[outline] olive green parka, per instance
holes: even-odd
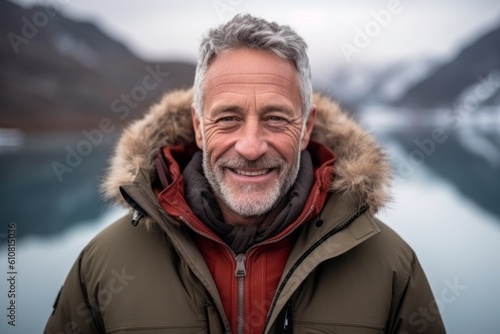
[[[370,135],[332,101],[324,96],[314,95],[318,114],[312,138],[331,149],[336,155],[335,172],[323,211],[301,227],[287,262],[267,317],[264,333],[445,333],[444,327],[426,278],[414,252],[397,234],[374,216],[388,201],[390,169],[383,152]],[[130,213],[105,229],[86,246],[74,264],[55,303],[53,312],[46,326],[45,333],[229,333],[230,329],[217,289],[191,230],[182,222],[169,217],[159,204],[152,187],[156,177],[154,157],[162,146],[191,143],[194,139],[191,117],[192,90],[170,92],[140,120],[133,123],[125,130],[117,146],[104,186],[106,196],[130,208]]]

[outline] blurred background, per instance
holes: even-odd
[[[210,28],[225,22],[238,13],[249,13],[292,26],[308,42],[315,89],[334,97],[360,121],[386,148],[394,167],[393,203],[379,216],[413,247],[426,271],[449,333],[500,333],[500,109],[500,2],[491,0],[433,1],[425,0],[377,1],[266,1],[234,0],[142,1],[0,0],[0,217],[0,268],[7,277],[7,232],[9,224],[15,223],[17,232],[17,315],[15,327],[8,325],[6,315],[8,285],[5,278],[0,279],[1,308],[0,333],[40,333],[50,313],[54,299],[78,253],[90,239],[125,211],[102,202],[98,189],[115,142],[123,126],[139,116],[167,90],[192,86],[198,45],[202,35]],[[145,88],[143,80],[148,75],[155,79],[153,87]]]

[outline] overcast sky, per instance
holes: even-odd
[[[448,59],[479,35],[500,24],[500,0],[450,0],[446,1],[418,0],[346,0],[328,1],[242,0],[186,0],[182,1],[160,0],[125,1],[121,0],[45,0],[40,2],[57,3],[65,15],[82,20],[89,20],[94,22],[111,36],[124,42],[137,55],[150,60],[195,60],[199,41],[203,33],[209,28],[225,22],[237,12],[249,13],[292,26],[308,41],[313,73],[317,76],[329,72],[342,66],[383,65],[403,59],[429,58]],[[366,33],[367,29],[372,36],[368,38],[367,46],[355,45],[355,38],[361,31]],[[36,0],[15,0],[21,4],[41,3]],[[358,48],[355,53],[348,45]],[[377,23],[376,16],[381,20],[383,24]],[[345,49],[351,52],[347,58]]]

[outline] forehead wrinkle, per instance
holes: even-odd
[[[224,97],[220,98],[216,98],[209,106],[207,105],[209,113],[217,113],[225,110],[230,108],[232,109],[241,108],[238,102],[244,101],[244,105],[248,104],[248,94],[244,93],[230,92],[216,92],[215,95],[227,93],[238,95],[243,98],[238,101],[234,101],[234,98]]]
[[[271,83],[267,82],[263,83],[255,82],[257,83],[231,83],[225,82],[223,83],[212,83],[211,87],[206,92],[210,91],[217,95],[226,93],[231,94],[246,95],[250,93],[262,95],[265,94],[278,94],[286,97],[286,93],[290,91],[290,87],[284,83],[277,82]],[[297,93],[300,93],[299,89],[297,87]]]
[[[239,101],[245,101],[244,104],[249,105],[252,100],[256,108],[262,103],[258,100],[260,97],[273,96],[275,105],[283,104],[292,109],[294,108],[290,103],[288,93],[288,88],[280,85],[272,85],[276,87],[271,91],[267,88],[262,88],[257,85],[250,85],[240,84],[245,91],[241,91],[232,89],[227,90],[222,87],[228,85],[232,87],[236,85],[230,84],[221,84],[221,85],[210,88],[214,96],[215,100],[212,100],[211,107],[212,110],[219,109],[219,105],[231,105],[235,103],[234,99],[242,99]]]
[[[253,76],[257,75],[274,76],[290,81],[286,76],[283,76],[278,74],[266,72],[242,72],[240,73],[226,73],[228,74],[207,73],[207,77],[211,77],[215,76],[216,77],[212,79],[234,76],[238,76],[245,75]]]
[[[236,74],[232,73],[230,74],[226,74],[207,76],[207,82],[217,85],[226,84],[277,84],[273,82],[276,81],[281,86],[285,86],[285,84],[280,84],[284,81],[294,84],[296,80],[291,79],[288,77],[275,74],[267,73],[240,73]],[[250,82],[243,83],[241,81],[243,76]],[[223,81],[222,83],[218,83],[218,81]],[[267,78],[270,81],[266,81]]]
[[[250,94],[259,95],[272,94],[276,94],[282,96],[286,98],[286,96],[290,89],[287,85],[276,83],[267,83],[262,85],[257,83],[256,84],[240,83],[220,83],[218,84],[212,84],[212,85],[207,92],[210,91],[217,96],[224,94],[247,96]]]

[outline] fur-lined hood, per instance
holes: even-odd
[[[317,107],[317,117],[311,138],[330,148],[336,154],[335,171],[335,177],[331,182],[331,192],[352,192],[363,202],[369,205],[370,212],[374,213],[384,206],[389,199],[390,167],[389,163],[380,147],[370,135],[364,130],[344,111],[332,100],[316,93],[313,100]],[[194,142],[194,132],[192,127],[191,110],[193,90],[175,90],[166,94],[160,102],[150,108],[143,118],[134,122],[125,129],[118,143],[103,185],[104,196],[122,205],[127,205],[120,193],[119,186],[132,183],[141,168],[153,176],[154,172],[154,157],[162,146],[189,143]]]

